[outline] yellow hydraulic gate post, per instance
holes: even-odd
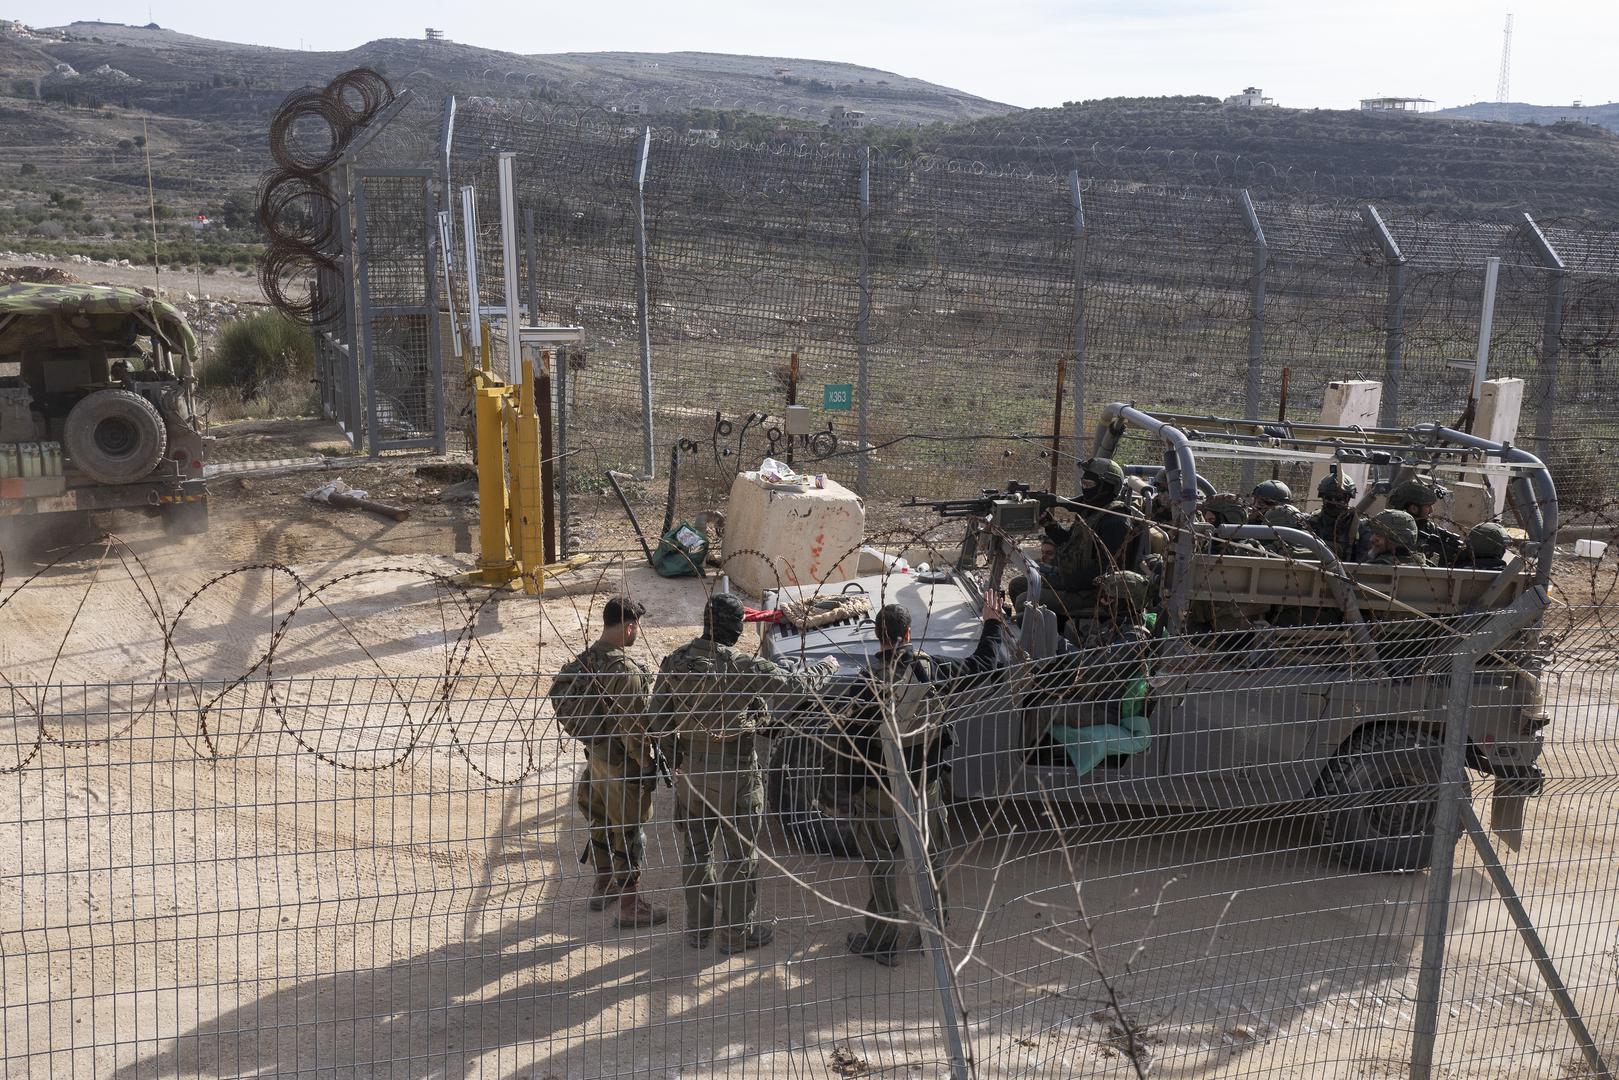
[[[503,450],[502,411],[509,391],[505,386],[487,385],[481,377],[475,391],[476,462],[479,494],[480,558],[475,576],[485,584],[499,585],[510,582],[514,569],[507,538],[507,484]]]
[[[542,494],[538,418],[532,360],[525,358],[522,363],[521,380],[515,390],[516,405],[509,414],[511,421],[508,450],[512,477],[512,542],[513,554],[525,591],[531,594],[543,591],[544,565],[543,535],[544,503]]]

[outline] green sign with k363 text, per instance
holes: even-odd
[[[823,395],[823,409],[848,411],[852,408],[853,384],[825,384]]]

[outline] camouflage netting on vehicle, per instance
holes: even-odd
[[[11,353],[26,348],[61,348],[130,337],[123,329],[126,316],[134,316],[172,348],[194,357],[199,347],[196,338],[180,311],[168,302],[130,289],[96,285],[16,284],[0,288],[0,353]]]

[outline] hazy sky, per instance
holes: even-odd
[[[553,4],[453,4],[400,0],[379,4],[284,0],[271,4],[152,0],[149,16],[166,27],[206,37],[296,48],[345,49],[376,37],[416,37],[430,24],[460,42],[520,52],[697,50],[848,61],[918,77],[1012,104],[1034,107],[1099,96],[1198,93],[1222,95],[1256,84],[1286,106],[1352,107],[1363,95],[1396,94],[1430,97],[1444,106],[1494,99],[1505,13],[1516,9],[1510,99],[1541,104],[1619,100],[1619,0],[1546,0],[1509,6],[1461,2],[1265,0],[822,0],[786,5],[654,0]],[[78,19],[147,23],[148,0],[26,0],[6,14],[33,25],[55,25]]]

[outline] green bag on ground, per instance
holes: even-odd
[[[687,522],[683,521],[663,535],[653,553],[652,564],[655,572],[664,577],[705,576],[704,564],[709,547],[706,537]]]

